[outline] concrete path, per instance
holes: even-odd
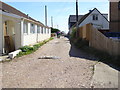
[[[93,87],[94,85],[94,88],[118,88],[118,78],[119,80],[118,75],[119,71],[118,71],[103,63],[99,63],[95,65],[95,69],[94,74],[92,81],[91,85],[92,84]]]
[[[59,39],[55,39],[51,41],[46,44],[33,54],[25,56],[15,59],[12,61],[3,63],[2,68],[3,73],[2,82],[4,88],[90,88],[91,81],[93,74],[93,66],[95,63],[96,62],[91,60],[95,58],[89,56],[77,49],[73,46],[71,46],[69,41],[67,38],[63,38],[63,37]],[[52,59],[39,59],[44,56],[55,56],[60,58]]]
[[[70,43],[68,39],[63,37],[59,39],[55,39],[49,42],[40,48],[39,50],[32,54],[18,58],[17,58],[10,62],[5,62],[3,63],[1,68],[2,70],[2,75],[0,75],[2,78],[2,87],[5,88],[90,88],[91,86],[91,80],[93,85],[96,87],[116,87],[119,85],[116,83],[118,80],[118,72],[115,70],[106,65],[102,64],[97,64],[95,67],[94,77],[93,75],[93,71],[94,71],[93,67],[96,63],[96,58],[93,56],[89,55],[85,53],[80,50],[76,49],[73,45],[70,45]],[[40,58],[45,56],[49,56],[47,58],[52,56],[57,58],[46,59]]]

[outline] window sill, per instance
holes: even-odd
[[[25,36],[29,34],[28,33],[24,33]]]

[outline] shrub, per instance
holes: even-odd
[[[96,48],[89,47],[89,42],[83,39],[77,39],[77,40],[73,42],[76,47],[89,54],[93,55],[98,58],[99,61],[109,64],[115,66],[120,67],[120,63],[118,63],[119,61],[120,56],[114,56],[110,55],[106,52],[95,49]]]
[[[34,49],[34,48],[29,46],[25,46],[20,48],[22,51],[23,52],[33,51]]]
[[[47,40],[44,40],[44,41],[34,45],[32,47],[30,46],[26,46],[19,48],[23,51],[21,52],[17,55],[17,57],[21,57],[21,56],[30,54],[34,52],[40,48],[41,46],[45,44],[49,41],[54,39],[55,38],[51,38]]]
[[[43,45],[40,44],[37,44],[32,47],[34,47],[34,51],[38,50],[39,47]]]
[[[70,40],[72,40],[76,38],[76,29],[74,28],[73,27],[72,32],[70,35]]]
[[[83,48],[87,46],[89,46],[89,42],[81,38],[77,38],[79,39],[74,40],[75,47],[76,46],[79,48]]]
[[[86,54],[90,54],[93,55],[99,59],[97,60],[108,64],[111,65],[115,66],[120,67],[120,63],[118,63],[120,58],[120,56],[114,56],[110,55],[106,52],[98,50],[92,47],[89,47],[89,42],[81,38],[77,38],[75,37],[76,33],[74,30],[71,35],[71,39],[70,37],[71,40],[70,40],[77,48],[83,50],[81,51],[88,53]]]

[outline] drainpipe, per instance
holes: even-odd
[[[2,16],[1,18],[1,22],[0,20],[1,24],[1,27],[2,31],[1,29],[2,33],[1,31],[2,35],[2,54],[4,54],[5,53],[4,48],[4,35],[3,28],[3,24],[4,22]]]
[[[23,41],[24,41],[23,28],[23,23],[24,25],[23,21],[24,23],[24,19],[21,19],[21,27],[20,25],[21,29],[20,31],[21,33],[21,46],[25,45],[24,44]]]
[[[38,30],[39,26],[36,25],[36,29],[35,27],[36,31],[36,35],[37,33],[36,40],[37,44],[38,42]]]

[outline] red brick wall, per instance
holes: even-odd
[[[110,31],[113,32],[120,32],[120,9],[118,9],[118,2],[110,2]]]

